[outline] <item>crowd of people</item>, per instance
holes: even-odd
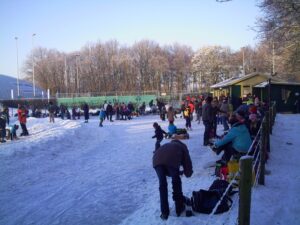
[[[181,109],[182,116],[186,121],[185,125],[187,130],[191,130],[191,122],[193,119],[193,114],[196,114],[196,121],[198,124],[202,121],[204,126],[203,141],[203,145],[208,146],[218,155],[223,151],[223,155],[220,160],[226,164],[232,159],[237,160],[241,157],[247,154],[252,143],[259,130],[260,124],[268,107],[265,102],[260,101],[257,97],[249,95],[242,100],[240,104],[234,109],[227,96],[215,97],[208,96],[204,99],[201,95],[200,99],[187,99],[183,103]],[[161,213],[160,219],[167,220],[169,215],[169,209],[167,185],[167,176],[171,177],[172,181],[173,195],[173,199],[175,203],[175,209],[177,216],[180,216],[184,209],[186,199],[182,192],[182,186],[180,174],[185,174],[187,178],[193,174],[192,163],[187,146],[179,140],[174,140],[161,146],[160,144],[166,132],[155,122],[152,126],[156,129],[153,138],[157,138],[155,145],[155,149],[153,157],[153,166],[157,174],[159,182],[160,201]],[[176,133],[176,127],[174,121],[176,116],[173,112],[173,108],[169,107],[166,111],[167,117],[169,121],[168,131],[168,135]],[[217,130],[218,124],[222,124],[223,128],[222,134],[218,136]],[[163,106],[159,117],[164,120],[163,112]],[[183,166],[183,172],[179,171]]]
[[[220,96],[219,98],[210,96],[194,98],[187,97],[182,103],[179,111],[171,106],[167,107],[162,100],[157,100],[158,111],[161,121],[168,120],[168,132],[164,131],[156,121],[153,125],[155,133],[152,137],[156,139],[153,155],[153,166],[158,177],[160,198],[161,218],[164,220],[168,219],[169,211],[167,180],[168,175],[172,179],[173,197],[177,217],[184,211],[185,203],[185,197],[182,192],[182,184],[180,175],[184,174],[187,177],[191,177],[193,173],[192,161],[190,157],[188,147],[181,141],[176,138],[161,146],[161,143],[164,138],[171,138],[184,128],[177,128],[175,121],[179,117],[185,120],[185,132],[192,131],[192,124],[193,120],[197,124],[203,123],[204,128],[203,137],[203,145],[209,147],[218,155],[222,152],[224,152],[220,160],[228,163],[232,158],[238,159],[247,153],[252,142],[259,130],[261,122],[268,107],[266,103],[259,100],[257,97],[249,95],[241,101],[241,104],[233,108],[227,96]],[[105,101],[100,107],[98,114],[99,118],[99,127],[103,127],[103,122],[106,120],[113,123],[113,115],[115,115],[115,120],[130,120],[133,115],[143,114],[145,110],[145,102],[136,110],[132,103],[113,103]],[[88,124],[89,116],[89,107],[87,103],[83,104],[81,108],[73,106],[71,115],[68,109],[64,105],[56,106],[53,102],[49,102],[48,109],[50,123],[55,123],[55,117],[60,116],[63,120],[65,116],[69,119],[80,119],[81,112],[83,112],[84,122]],[[22,129],[21,136],[25,136],[29,135],[26,125],[28,114],[27,108],[19,104],[17,113],[21,129]],[[0,115],[1,142],[5,142],[6,130],[6,124],[9,125],[9,117],[8,108],[4,108]],[[224,130],[217,132],[218,124],[222,125]],[[14,127],[13,136],[16,136],[16,129],[19,127]]]

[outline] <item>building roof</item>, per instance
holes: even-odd
[[[0,99],[3,100],[7,100],[12,99],[12,91],[10,90],[13,90],[13,95],[14,99],[23,98],[34,98],[33,91],[33,86],[30,82],[23,80],[20,79],[19,82],[20,95],[18,98],[17,87],[17,79],[14,77],[1,74],[0,75]],[[46,96],[47,92],[39,87],[37,85],[35,89],[36,90],[36,94],[35,98],[42,98],[44,93],[44,96]]]
[[[263,76],[267,79],[269,79],[271,78],[272,82],[279,82],[281,81],[277,78],[271,77],[271,75],[268,73],[261,73],[255,72],[243,76],[237,77],[233,77],[218,83],[211,86],[211,88],[221,88],[230,86],[238,83],[256,76],[259,75]]]
[[[282,85],[291,85],[300,86],[300,83],[295,82],[281,81],[277,80],[273,80],[272,79],[271,84]],[[253,87],[257,88],[262,88],[266,87],[269,83],[268,81],[264,81],[264,82],[258,84]]]

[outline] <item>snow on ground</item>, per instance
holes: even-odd
[[[50,124],[47,118],[43,119],[28,118],[29,137],[22,137],[18,140],[0,145],[0,224],[6,225],[15,224],[102,224],[106,225],[121,224],[172,224],[176,225],[187,224],[236,224],[238,200],[236,194],[233,208],[230,212],[219,215],[210,216],[203,214],[197,214],[193,217],[176,217],[171,196],[171,183],[169,179],[169,199],[171,210],[171,215],[167,221],[162,221],[159,217],[160,213],[159,204],[158,179],[152,165],[152,158],[155,142],[151,137],[154,135],[153,122],[157,122],[167,131],[167,121],[161,122],[157,116],[146,116],[127,121],[104,122],[104,128],[98,127],[98,117],[93,117],[87,125],[81,121],[66,120],[56,119],[55,124]],[[272,174],[266,177],[266,186],[258,186],[253,189],[251,224],[297,224],[300,218],[300,203],[298,191],[300,187],[299,175],[297,166],[300,157],[296,150],[299,145],[299,115],[278,115],[272,138],[272,152],[267,168]],[[190,178],[182,177],[184,194],[190,196],[193,190],[207,189],[214,179],[214,168],[205,168],[206,162],[212,162],[218,159],[209,148],[202,146],[203,125],[193,122],[193,129],[190,133],[190,139],[183,141],[188,145],[194,168],[194,175]],[[179,118],[174,123],[179,127],[184,127],[184,120]],[[164,144],[170,140],[163,140]]]

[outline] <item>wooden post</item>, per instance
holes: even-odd
[[[272,134],[273,118],[273,107],[274,106],[270,107],[270,111],[268,117],[268,122],[269,130],[269,134]],[[267,118],[267,113],[266,116]]]
[[[270,118],[270,114],[269,111],[266,111],[265,114],[265,119],[266,123],[264,136],[265,138],[265,147],[267,152],[270,152],[270,131],[272,126]]]
[[[239,193],[239,205],[238,220],[238,224],[241,225],[250,225],[250,217],[251,201],[251,197],[252,177],[252,163],[253,157],[251,156],[242,156],[240,160],[240,172]]]
[[[262,125],[261,138],[260,143],[260,155],[259,172],[260,170],[259,176],[258,183],[262,185],[266,184],[265,183],[265,163],[266,145],[267,133],[266,131],[268,126],[266,121],[264,118]]]

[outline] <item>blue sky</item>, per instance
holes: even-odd
[[[108,0],[35,0],[0,0],[0,74],[5,74],[17,77],[16,48],[16,42],[14,38],[18,36],[19,66],[20,70],[25,60],[32,48],[32,34],[36,33],[33,45],[48,48],[54,48],[60,51],[69,52],[80,50],[86,43],[101,41],[103,42],[114,39],[125,45],[131,45],[135,42],[144,39],[150,39],[163,45],[177,43],[189,45],[195,50],[205,45],[217,45],[228,46],[236,50],[246,45],[254,45],[258,42],[255,32],[249,29],[255,25],[255,19],[261,15],[256,0],[234,0],[224,3],[219,3],[214,0]]]

